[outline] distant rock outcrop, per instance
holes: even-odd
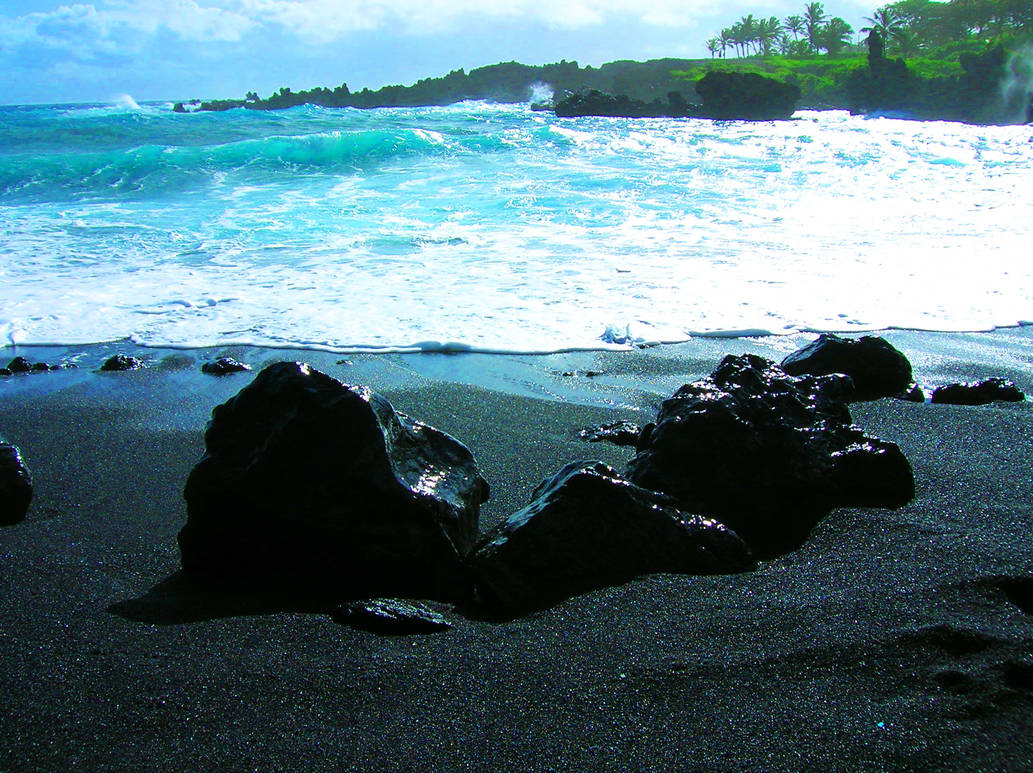
[[[664,572],[704,574],[744,571],[752,567],[751,553],[739,537],[719,523],[677,510],[669,497],[634,486],[602,462],[574,462],[541,484],[532,496],[531,503],[484,536],[471,557],[478,609],[490,613],[515,613],[538,607],[593,589],[624,582],[642,574]]]
[[[608,117],[693,117],[732,120],[772,120],[790,118],[801,95],[799,87],[776,79],[752,73],[710,71],[695,83],[695,89],[702,101],[702,105],[688,104],[680,92],[670,92],[667,103],[656,99],[647,103],[622,95],[613,95],[594,90],[566,95],[555,101],[554,110],[558,117],[603,116]]]
[[[835,373],[842,373],[850,376],[855,390],[850,400],[869,400],[896,395],[909,389],[913,382],[911,364],[903,354],[882,337],[866,336],[856,339],[849,339],[826,333],[811,343],[787,356],[781,363],[781,368],[790,375],[825,375]]]
[[[846,90],[850,111],[857,113],[889,113],[900,116],[926,120],[946,120],[980,124],[1011,124],[1028,123],[1033,117],[1033,85],[1009,70],[1010,57],[1000,44],[979,54],[964,51],[958,59],[964,73],[953,77],[921,78],[910,71],[902,58],[890,59],[884,56],[884,44],[878,33],[874,31],[868,37],[868,65],[854,70],[847,79]]]
[[[662,405],[652,431],[644,430],[638,455],[629,463],[627,477],[637,485],[670,495],[682,509],[714,517],[736,531],[759,556],[772,556],[798,547],[821,518],[833,507],[901,507],[914,496],[914,480],[910,464],[895,444],[872,437],[851,424],[845,399],[853,390],[849,377],[838,375],[792,377],[764,358],[727,356],[708,379],[685,385]]]
[[[348,386],[301,363],[283,362],[271,365],[229,401],[215,408],[205,436],[206,453],[190,474],[184,491],[189,517],[179,536],[183,568],[188,574],[249,582],[294,583],[311,590],[353,597],[408,594],[418,598],[460,599],[468,595],[469,586],[462,560],[476,539],[479,509],[489,490],[468,449],[450,436],[395,411],[386,400],[364,387]]]
[[[622,95],[613,95],[597,90],[590,90],[566,95],[555,101],[553,109],[557,117],[578,117],[589,116],[612,117],[657,117],[674,115],[669,103],[665,104],[657,100],[648,103]]]
[[[918,85],[917,79],[912,76],[902,58],[892,59],[884,57],[884,44],[878,32],[873,30],[868,36],[867,43],[869,51],[867,68],[860,67],[852,71],[846,84],[846,88],[851,111],[866,113],[878,111],[901,110],[913,102]]]
[[[754,73],[726,72],[715,70],[707,73],[696,84],[696,91],[703,101],[699,116],[716,119],[735,119],[760,121],[791,118],[802,93],[798,86]]]
[[[11,525],[24,519],[33,496],[33,489],[30,472],[25,464],[17,447],[0,440],[0,525]]]

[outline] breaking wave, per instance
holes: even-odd
[[[254,183],[279,173],[304,174],[367,172],[396,160],[496,150],[503,145],[477,136],[450,138],[420,129],[320,133],[300,136],[275,136],[197,147],[152,145],[90,153],[22,154],[0,158],[0,202],[74,200],[113,196],[160,194],[215,182]]]

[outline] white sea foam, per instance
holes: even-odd
[[[857,331],[890,327],[947,330],[986,329],[1033,318],[1033,266],[1026,257],[1033,230],[1022,191],[1033,173],[1028,129],[856,118],[842,113],[803,113],[792,122],[724,123],[690,120],[559,119],[524,109],[476,103],[446,108],[362,112],[294,110],[278,114],[204,115],[203,153],[195,137],[159,144],[158,133],[193,130],[180,115],[170,124],[129,128],[155,135],[126,138],[126,146],[165,148],[139,177],[117,149],[123,182],[100,189],[73,188],[66,174],[50,201],[39,179],[31,203],[18,198],[21,178],[1,179],[0,212],[6,231],[0,250],[0,334],[11,343],[79,343],[130,338],[145,345],[194,346],[239,343],[346,350],[537,351],[646,345],[704,335],[740,336],[813,330]]]

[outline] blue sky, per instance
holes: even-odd
[[[239,97],[251,89],[265,96],[284,85],[299,89],[347,82],[351,89],[412,81],[511,59],[538,65],[564,59],[595,65],[618,59],[707,56],[704,41],[745,14],[780,16],[801,12],[804,0],[560,0],[556,3],[531,0],[104,0],[64,3],[47,0],[6,0],[0,7],[0,103],[104,102],[128,93],[137,100]],[[829,13],[842,16],[856,27],[877,3],[842,0],[824,3]]]

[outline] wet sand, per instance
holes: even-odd
[[[803,548],[738,576],[654,575],[578,597],[509,623],[469,620],[438,603],[455,628],[436,635],[387,637],[346,628],[290,599],[243,600],[178,587],[176,533],[186,520],[181,488],[203,448],[203,429],[212,408],[248,383],[247,373],[218,378],[200,374],[201,361],[229,353],[257,367],[279,359],[304,359],[341,380],[371,385],[401,410],[449,432],[470,446],[493,490],[480,521],[486,529],[523,505],[536,485],[570,460],[596,458],[621,467],[631,450],[581,441],[580,428],[620,419],[647,421],[660,401],[682,383],[708,374],[724,354],[751,351],[778,359],[808,338],[705,340],[627,353],[579,352],[545,356],[455,355],[354,355],[245,349],[169,352],[119,346],[3,351],[3,357],[78,361],[79,369],[0,379],[0,435],[20,447],[34,474],[36,496],[26,522],[0,530],[0,770],[581,770],[1020,769],[1033,765],[1033,402],[967,408],[884,400],[852,406],[856,424],[901,446],[915,469],[916,501],[901,510],[836,510],[821,522]],[[927,385],[1001,374],[1033,393],[1033,331],[1023,328],[976,334],[887,332]],[[94,372],[116,350],[144,356],[151,368],[125,373]]]

